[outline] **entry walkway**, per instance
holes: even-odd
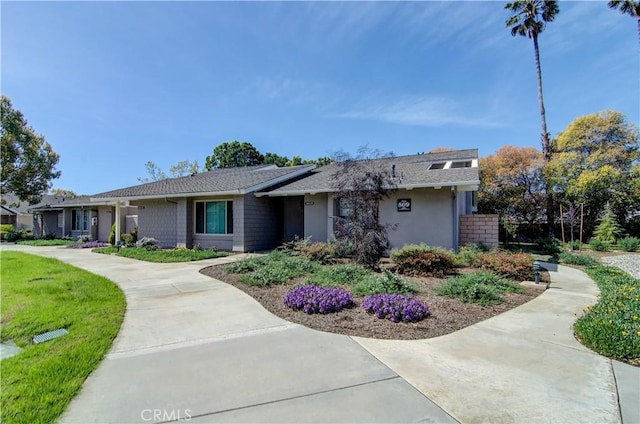
[[[193,422],[532,422],[639,423],[640,369],[598,356],[573,339],[571,325],[584,306],[596,302],[597,286],[580,271],[560,266],[552,275],[552,287],[531,302],[493,318],[448,335],[422,341],[388,341],[336,335],[311,330],[273,316],[249,296],[231,286],[202,275],[197,271],[206,265],[234,260],[229,258],[178,264],[154,264],[72,249],[2,245],[2,249],[14,249],[56,258],[115,281],[124,291],[128,303],[124,323],[108,356],[88,379],[61,420],[70,423],[115,423],[172,421],[189,418]]]

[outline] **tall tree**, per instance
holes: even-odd
[[[336,155],[335,171],[332,176],[332,185],[335,192],[335,199],[338,205],[339,216],[335,217],[337,229],[335,235],[338,242],[350,247],[356,262],[370,268],[377,268],[380,259],[389,246],[388,237],[388,230],[394,226],[380,223],[380,201],[390,197],[395,190],[396,184],[390,173],[388,163],[384,161],[375,160],[380,158],[379,152],[371,152],[364,148],[360,148],[358,157],[354,158],[344,152]]]
[[[13,107],[9,97],[1,96],[1,115],[0,138],[1,165],[0,194],[13,193],[22,201],[26,201],[32,204],[38,203],[51,186],[51,180],[58,178],[62,174],[55,167],[59,160],[59,156],[52,148],[42,135],[37,134],[28,124],[22,113]]]
[[[56,197],[68,199],[72,199],[79,196],[74,192],[75,191],[57,188],[50,191],[50,194]]]
[[[167,178],[166,173],[158,166],[152,161],[146,161],[145,166],[148,176],[146,177],[137,177],[138,181],[144,183],[163,180]]]
[[[145,166],[148,177],[137,177],[138,181],[144,183],[162,180],[168,178],[175,178],[185,176],[199,172],[199,166],[197,161],[182,160],[171,166],[170,166],[168,175],[157,165],[152,161],[146,161]]]
[[[620,224],[624,223],[630,217],[640,213],[640,193],[637,176],[640,159],[640,134],[637,127],[627,122],[623,113],[612,111],[605,111],[598,113],[580,117],[571,122],[567,128],[559,134],[552,144],[553,155],[551,161],[546,164],[544,172],[558,199],[566,203],[580,204],[584,202],[585,216],[585,230],[588,234],[594,229],[598,217],[606,204],[610,203]]]
[[[532,39],[534,45],[535,63],[536,68],[539,109],[541,121],[541,136],[542,152],[547,163],[551,158],[550,139],[546,123],[546,114],[544,105],[542,83],[542,75],[540,61],[538,39],[539,35],[544,31],[547,22],[551,22],[559,12],[557,1],[553,0],[516,0],[505,5],[505,9],[515,13],[506,20],[506,25],[511,28],[511,32],[512,36],[523,36]],[[547,204],[547,222],[549,234],[553,235],[554,215],[553,199],[551,190],[547,190],[546,200]]]
[[[212,155],[206,157],[205,166],[206,171],[216,168],[227,168],[249,166],[258,165],[264,163],[264,156],[251,144],[247,142],[231,141],[233,142],[225,142],[215,147],[213,151]]]
[[[478,192],[478,208],[481,213],[497,213],[504,219],[518,224],[525,223],[532,225],[541,222],[545,213],[543,169],[544,161],[542,153],[533,147],[526,147],[504,146],[497,150],[495,154],[480,159],[479,164],[481,179],[480,188]]]
[[[609,8],[614,9],[618,9],[623,14],[627,14],[636,19],[638,32],[639,43],[640,45],[640,1],[624,0],[610,0],[608,3]]]

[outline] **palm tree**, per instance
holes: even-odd
[[[619,9],[622,14],[627,14],[635,18],[636,18],[637,22],[639,42],[640,44],[640,1],[622,0],[612,0],[608,2],[609,8],[614,9]]]
[[[542,79],[539,52],[538,37],[544,31],[547,22],[551,22],[559,12],[557,1],[553,0],[516,0],[506,4],[504,8],[515,13],[506,20],[506,26],[511,28],[511,36],[525,36],[533,40],[537,78],[538,97],[541,121],[541,137],[542,151],[546,163],[551,159],[551,153],[549,135],[547,129],[542,87]],[[546,211],[549,236],[553,235],[554,212],[553,207],[553,200],[551,188],[546,182]]]

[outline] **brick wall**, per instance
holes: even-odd
[[[499,215],[484,215],[476,214],[474,215],[461,215],[459,218],[459,243],[461,246],[467,243],[482,243],[491,247],[498,246],[499,240]]]

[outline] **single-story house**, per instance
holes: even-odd
[[[7,224],[12,225],[15,227],[17,223],[17,212],[4,205],[0,205],[0,224],[7,225]]]
[[[334,199],[332,176],[337,168],[334,163],[317,169],[312,164],[282,168],[272,165],[219,169],[183,177],[167,179],[93,195],[91,200],[100,204],[113,206],[116,217],[121,216],[123,204],[138,208],[138,237],[153,237],[164,247],[216,247],[222,250],[243,252],[267,250],[296,237],[311,237],[313,241],[331,241],[334,229],[334,217],[341,215],[341,209]],[[478,153],[476,149],[376,159],[376,163],[387,167],[394,176],[397,191],[381,204],[381,220],[397,226],[389,235],[392,247],[399,247],[408,243],[423,243],[448,248],[457,248],[459,216],[474,212],[475,192],[479,187]]]
[[[115,207],[112,202],[92,200],[89,196],[83,196],[68,198],[61,197],[45,196],[42,203],[28,209],[33,216],[33,233],[35,237],[39,237],[52,234],[58,237],[68,236],[74,239],[87,234],[91,240],[107,241],[112,225],[116,220]],[[121,231],[128,232],[137,227],[137,208],[125,204],[121,204],[120,223]]]

